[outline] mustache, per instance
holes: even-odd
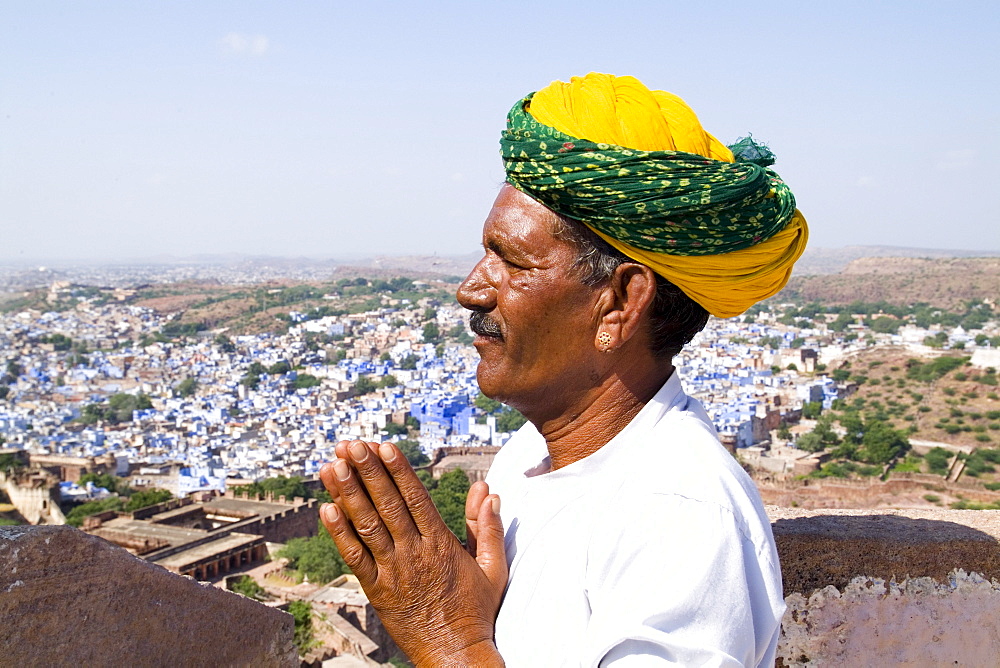
[[[484,312],[474,312],[470,317],[470,328],[478,335],[502,339],[502,333],[499,324],[493,320]]]

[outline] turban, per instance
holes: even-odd
[[[651,91],[635,78],[593,73],[566,83],[557,81],[517,102],[509,113],[500,142],[508,183],[559,214],[585,224],[616,249],[672,282],[713,315],[733,318],[755,303],[777,293],[787,282],[794,263],[804,250],[809,230],[790,190],[769,166],[775,161],[769,149],[747,137],[729,149],[702,128],[697,116],[679,97],[663,91]]]

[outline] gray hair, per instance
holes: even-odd
[[[655,356],[662,359],[672,359],[707,323],[709,315],[706,309],[686,295],[681,289],[656,273],[656,293],[650,313],[651,335],[651,349]],[[556,238],[573,244],[579,251],[573,267],[582,283],[589,286],[597,286],[609,280],[621,264],[634,261],[609,244],[584,224],[554,213],[555,222],[553,234]]]

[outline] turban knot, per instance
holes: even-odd
[[[775,161],[771,151],[748,137],[733,145],[736,154],[702,129],[696,115],[680,98],[663,91],[651,91],[634,78],[592,73],[569,83],[557,82],[517,102],[509,113],[500,147],[509,183],[557,213],[583,223],[625,255],[648,266],[672,282],[711,313],[724,318],[739,315],[755,302],[777,293],[790,277],[792,265],[804,248],[808,231],[790,190],[769,165]]]

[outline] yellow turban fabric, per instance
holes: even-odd
[[[650,90],[634,77],[592,73],[584,77],[573,77],[569,83],[556,81],[533,95],[523,107],[533,119],[564,134],[601,145],[645,151],[674,151],[701,156],[717,162],[734,163],[733,152],[702,128],[696,115],[684,101],[671,93]],[[711,254],[684,255],[640,248],[598,230],[584,218],[579,219],[626,256],[646,265],[676,285],[713,315],[724,318],[739,315],[755,303],[775,294],[788,282],[794,262],[802,255],[808,236],[806,220],[796,208],[794,214],[780,230],[741,250]],[[775,197],[773,188],[765,197]]]

